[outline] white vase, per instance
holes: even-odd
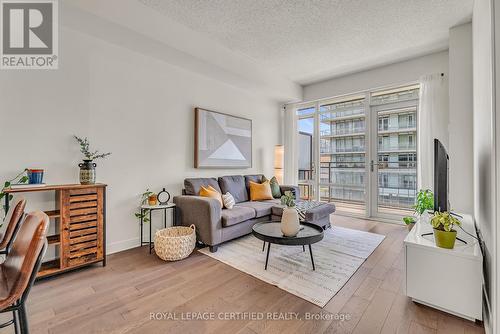
[[[298,214],[295,208],[284,207],[282,216],[281,225],[281,230],[284,236],[291,237],[296,236],[300,229],[300,226]]]

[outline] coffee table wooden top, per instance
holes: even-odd
[[[259,239],[271,243],[285,245],[309,245],[320,241],[323,239],[324,233],[322,228],[316,225],[308,223],[300,223],[301,229],[295,237],[285,237],[281,231],[281,222],[259,222],[253,226],[252,231],[253,235]]]

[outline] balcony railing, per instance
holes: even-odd
[[[320,132],[321,137],[322,136],[332,136],[345,135],[356,134],[360,134],[365,132],[365,128],[363,127],[353,127],[355,128],[336,129],[329,131],[331,130],[324,130]]]
[[[320,116],[320,121],[327,122],[333,122],[347,118],[349,119],[354,118],[358,118],[363,119],[365,116],[364,108],[360,110],[357,110],[341,111],[322,114]]]
[[[417,161],[408,161],[410,162],[404,161],[400,161],[398,162],[379,162],[378,165],[379,170],[386,169],[416,169],[417,165]]]
[[[363,146],[354,146],[352,147],[337,147],[331,150],[333,154],[334,153],[338,153],[351,152],[363,152],[365,151],[365,147]]]
[[[416,129],[416,123],[408,123],[406,124],[400,124],[397,126],[379,126],[378,129],[379,132],[386,131],[399,131],[412,130]]]
[[[408,145],[400,144],[396,146],[389,146],[383,145],[378,147],[378,150],[381,151],[395,152],[400,151],[411,151],[416,150],[416,145]]]

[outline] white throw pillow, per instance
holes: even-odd
[[[224,207],[228,209],[232,209],[235,204],[235,201],[233,196],[228,192],[227,193],[222,195],[222,199],[223,201]]]

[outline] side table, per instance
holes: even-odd
[[[172,216],[172,226],[176,226],[176,205],[172,203],[163,205],[157,205],[153,206],[145,204],[140,206],[141,212],[141,219],[140,223],[141,231],[141,247],[146,244],[149,244],[149,253],[151,254],[154,247],[154,243],[152,241],[152,211],[157,210],[163,210],[164,229],[167,227],[166,219],[167,209],[173,209]],[[143,218],[145,210],[149,210],[149,241],[143,241],[143,224],[144,226]]]

